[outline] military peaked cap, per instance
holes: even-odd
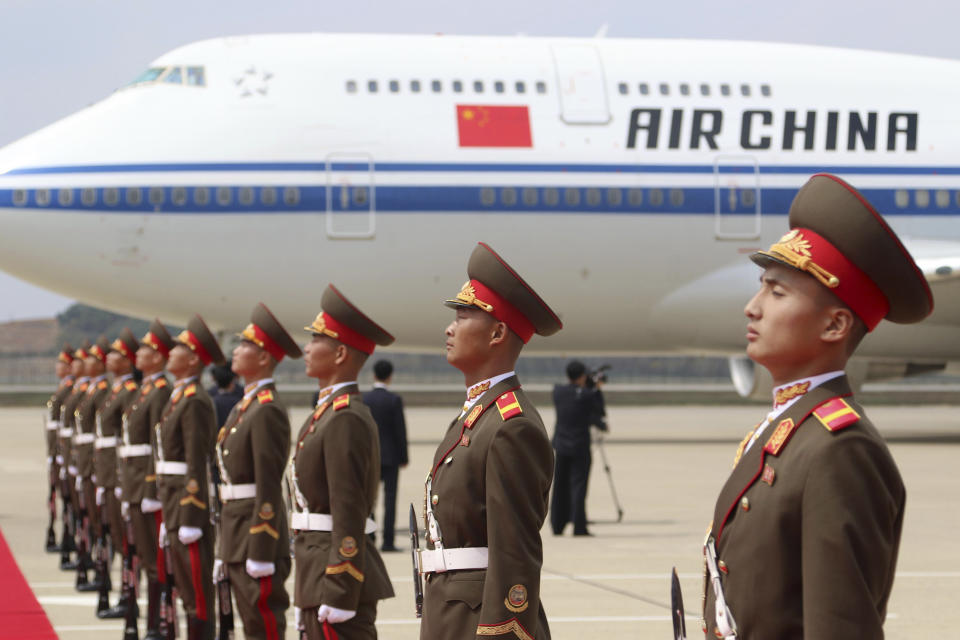
[[[251,315],[251,322],[238,336],[253,343],[266,351],[278,362],[286,355],[297,359],[303,355],[302,351],[290,335],[279,322],[268,308],[262,303],[258,303]]]
[[[175,342],[167,330],[157,318],[151,324],[147,332],[141,340],[141,343],[147,345],[162,354],[165,358],[169,356],[170,350],[175,346]]]
[[[94,357],[102,362],[106,362],[107,355],[111,350],[112,348],[108,339],[104,335],[100,335],[95,344],[91,346],[87,354]]]
[[[85,339],[80,347],[73,354],[75,359],[85,359],[89,354],[89,350],[91,347],[91,343]]]
[[[326,335],[368,354],[372,354],[376,345],[385,346],[394,342],[394,337],[357,308],[333,284],[328,284],[321,298],[321,311],[312,324],[304,329],[314,334]]]
[[[187,347],[197,355],[205,365],[215,364],[224,365],[226,360],[216,339],[200,315],[196,314],[187,324],[187,328],[178,335],[177,341]]]
[[[139,344],[131,330],[125,327],[111,345],[113,349],[128,359],[135,360],[135,355],[138,348]]]
[[[64,343],[63,347],[58,355],[58,361],[66,364],[70,364],[74,359],[74,351],[72,347],[69,343]]]

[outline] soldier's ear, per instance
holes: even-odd
[[[338,342],[336,347],[335,354],[335,362],[338,366],[343,364],[347,359],[349,355],[349,351],[347,346],[342,343]]]
[[[825,342],[834,343],[845,342],[853,330],[856,322],[856,318],[851,310],[845,306],[835,306],[827,310],[829,315],[828,322],[821,334],[821,339]]]
[[[500,344],[506,341],[510,330],[504,322],[500,321],[493,322],[490,343],[491,346]]]

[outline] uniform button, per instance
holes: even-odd
[[[724,561],[720,560],[718,563],[718,567],[721,572],[725,574],[729,574],[729,569]]]
[[[231,427],[230,433],[235,433],[237,430],[236,426],[235,428],[234,426],[232,429]]]
[[[439,499],[438,495],[434,494],[431,499],[431,501],[433,505],[437,505],[439,500]]]
[[[444,463],[447,464],[451,463],[453,459],[452,456],[450,456],[445,459]]]
[[[224,450],[223,454],[225,455],[229,455],[229,450]]]
[[[745,511],[749,511],[750,507],[750,503],[748,498],[747,497],[743,497],[741,501],[741,508]]]
[[[298,445],[300,449],[304,448],[304,443],[302,442],[301,441]]]

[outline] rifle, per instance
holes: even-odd
[[[96,547],[95,576],[94,582],[99,585],[96,612],[98,618],[109,609],[109,593],[112,588],[109,566],[109,553],[107,543],[107,536],[110,529],[106,519],[106,508],[101,506],[101,530]]]
[[[90,547],[91,538],[90,533],[90,519],[83,490],[82,485],[77,491],[80,513],[79,542],[77,552],[77,576],[75,584],[76,590],[82,592],[92,590],[88,580],[87,571],[91,568]]]
[[[55,553],[59,551],[59,546],[57,545],[54,527],[56,516],[56,486],[57,480],[53,473],[53,459],[50,458],[47,466],[49,487],[48,500],[49,520],[46,534],[45,551],[49,553]],[[44,427],[46,431],[47,425],[48,417],[45,413],[44,418]]]
[[[674,640],[685,640],[686,636],[682,592],[675,566],[672,571],[671,584],[671,614],[673,625],[673,636]]]
[[[165,581],[161,590],[159,605],[159,618],[158,631],[163,640],[175,640],[178,628],[176,616],[174,577],[170,549],[165,540],[159,541],[160,550],[163,554],[164,558]]]
[[[63,506],[62,516],[63,522],[63,527],[60,548],[61,555],[60,562],[60,569],[64,571],[74,570],[77,568],[77,564],[71,561],[70,555],[72,551],[76,550],[75,531],[75,518],[69,488],[69,476],[66,472],[66,467],[61,465],[61,471],[64,475],[64,479],[61,482],[61,495]]]
[[[231,585],[227,569],[224,564],[224,574],[222,578],[217,584],[217,606],[219,622],[218,640],[233,640],[235,628],[234,616],[232,608],[231,591]],[[213,509],[211,516],[218,540],[221,534],[220,518],[222,506],[219,496],[219,490],[220,482],[219,473],[213,473],[217,466],[210,464],[210,476],[213,480],[213,487],[211,505]]]
[[[423,606],[423,587],[420,574],[418,558],[419,548],[419,536],[415,510],[411,502],[409,513],[409,527],[411,539],[411,551],[413,566],[413,577],[416,617],[421,619]]]
[[[123,640],[138,640],[138,622],[139,610],[137,601],[138,581],[137,576],[138,572],[136,564],[136,546],[134,540],[132,520],[128,518],[126,522],[126,529],[125,552],[123,562],[123,599],[126,603],[125,618]]]

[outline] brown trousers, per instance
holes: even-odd
[[[129,514],[132,522],[137,555],[139,559],[141,568],[146,571],[148,582],[157,582],[159,578],[158,574],[157,559],[158,539],[156,517],[155,513],[142,513],[139,503],[135,504],[131,503],[129,507]]]
[[[317,618],[319,607],[315,607],[303,610],[303,621],[305,625],[308,640],[377,640],[377,631],[375,625],[377,602],[360,602],[355,617],[343,623],[328,626],[329,628],[325,635],[324,627],[319,622]]]
[[[185,610],[188,616],[206,620],[211,624],[211,628],[216,625],[215,610],[215,598],[212,579],[214,535],[213,528],[208,524],[203,529],[203,536],[196,542],[189,545],[182,545],[175,531],[167,532],[169,545],[164,551],[171,554],[175,583]]]
[[[227,568],[237,612],[243,623],[245,637],[249,640],[276,640],[284,638],[286,622],[285,616],[290,604],[289,596],[284,587],[285,580],[289,576],[291,563],[288,555],[277,565],[275,574],[266,578],[256,579],[246,574],[245,563],[228,563]]]
[[[84,506],[86,509],[90,524],[90,530],[91,538],[90,542],[91,546],[95,543],[97,538],[101,535],[101,528],[100,509],[96,503],[96,486],[93,482],[91,477],[84,477],[82,480],[82,489]]]

